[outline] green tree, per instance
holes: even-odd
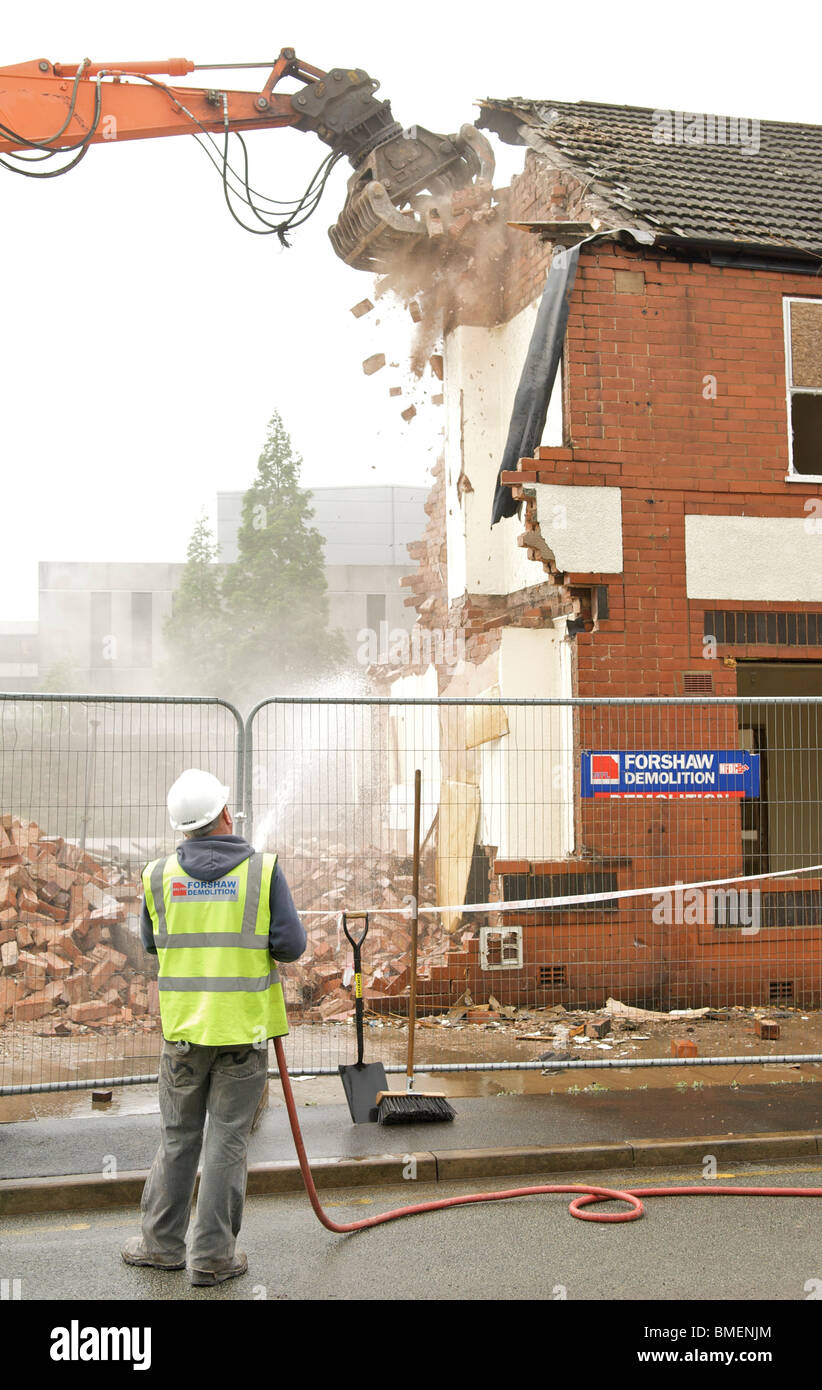
[[[42,693],[86,693],[87,680],[81,680],[79,672],[70,659],[64,658],[52,664],[39,674],[36,690]]]
[[[339,668],[347,657],[342,635],[328,630],[329,613],[322,534],[311,524],[310,494],[298,486],[302,460],[295,452],[279,413],[275,412],[269,423],[264,447],[258,461],[256,477],[244,498],[236,562],[226,567],[221,588],[227,633],[226,658],[236,699],[244,704],[274,693],[298,693],[310,682]]]
[[[228,684],[224,663],[224,624],[221,595],[221,571],[216,561],[220,550],[205,517],[202,513],[196,524],[187,549],[187,560],[174,599],[173,613],[166,622],[164,632],[168,653],[163,674],[164,683],[176,693],[193,694],[224,694]]]

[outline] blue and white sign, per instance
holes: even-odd
[[[583,798],[694,797],[722,799],[759,797],[760,792],[760,756],[741,750],[686,750],[624,751],[582,753],[581,792]]]
[[[239,901],[239,877],[225,877],[214,881],[204,881],[191,878],[187,879],[173,878],[171,885],[171,893],[172,901]]]

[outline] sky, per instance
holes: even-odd
[[[0,344],[0,621],[36,618],[38,560],[182,561],[194,525],[203,509],[216,527],[216,493],[250,486],[271,412],[278,409],[304,462],[304,485],[425,484],[440,447],[441,413],[427,398],[442,388],[432,377],[414,386],[405,367],[411,320],[399,306],[354,319],[349,308],[373,293],[374,279],[337,261],[326,235],[344,202],[348,163],[337,166],[318,211],[283,251],[276,238],[251,236],[236,225],[225,208],[220,177],[193,140],[178,138],[97,145],[67,177],[37,182],[2,170],[4,271]],[[819,9],[804,1],[791,7],[790,62],[774,50],[774,7],[736,4],[634,10],[597,0],[578,6],[472,4],[427,0],[408,5],[235,1],[229,9],[181,0],[115,6],[98,0],[42,0],[4,15],[1,67],[41,57],[60,62],[152,60],[181,55],[199,63],[272,62],[284,45],[318,68],[360,67],[379,80],[397,120],[449,134],[478,115],[477,98],[514,96],[597,101],[819,124]],[[275,198],[300,193],[327,149],[311,134],[276,129],[249,136],[253,184]],[[175,85],[256,87],[265,79],[265,70],[167,79]],[[522,166],[523,152],[495,143],[500,187]],[[395,365],[365,377],[361,361],[379,350]],[[406,424],[399,411],[413,399],[419,414]],[[404,398],[389,398],[390,385],[404,385]]]

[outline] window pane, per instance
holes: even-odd
[[[804,474],[822,474],[822,395],[798,393],[791,395],[791,418],[793,437],[793,467],[796,472]]]
[[[817,303],[790,303],[792,374],[792,387],[822,388],[822,300]]]

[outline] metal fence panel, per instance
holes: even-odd
[[[822,701],[816,699],[270,700],[257,707],[244,727],[236,709],[216,700],[0,695],[0,1089],[66,1087],[105,1077],[124,1082],[154,1074],[160,1038],[153,970],[139,942],[140,867],[173,844],[165,807],[167,788],[184,766],[203,765],[229,783],[257,848],[275,849],[309,933],[308,953],[283,971],[291,1028],[287,1052],[293,1071],[331,1070],[354,1057],[352,963],[338,914],[365,907],[372,913],[364,957],[368,1019],[366,1055],[400,1069],[407,1038],[414,771],[422,771],[422,852],[418,1067],[540,1067],[543,1052],[606,1061],[618,1033],[623,1060],[663,1062],[673,1026],[625,1010],[712,1009],[719,1019],[755,1005],[783,1014],[786,1035],[800,1008],[818,1008],[822,989]],[[611,1042],[574,1036],[589,1012],[611,1001]],[[739,1055],[739,1036],[701,1049],[706,1056]],[[706,781],[722,764],[721,787]]]
[[[140,872],[145,862],[173,848],[166,806],[167,788],[186,766],[206,766],[229,784],[240,808],[243,803],[242,719],[233,706],[214,700],[92,696],[3,695],[0,704],[0,1087],[45,1087],[101,1078],[132,1078],[156,1073],[160,1037],[154,961],[144,952],[139,936]]]
[[[292,1029],[287,1052],[294,1070],[328,1070],[354,1055],[350,952],[339,928],[340,909],[372,911],[364,961],[369,1019],[365,1055],[399,1066],[406,1047],[413,770],[422,770],[422,865],[419,1065],[535,1063],[554,1035],[580,1028],[579,1012],[602,1009],[608,1001],[661,1014],[678,1009],[709,1009],[722,1015],[743,1007],[817,1007],[822,993],[822,700],[679,698],[602,700],[271,700],[256,708],[246,727],[247,812],[257,846],[276,850],[310,934],[308,954],[284,972]],[[614,1008],[612,1034],[638,1024]],[[656,1049],[670,1050],[670,1030],[661,1025]]]

